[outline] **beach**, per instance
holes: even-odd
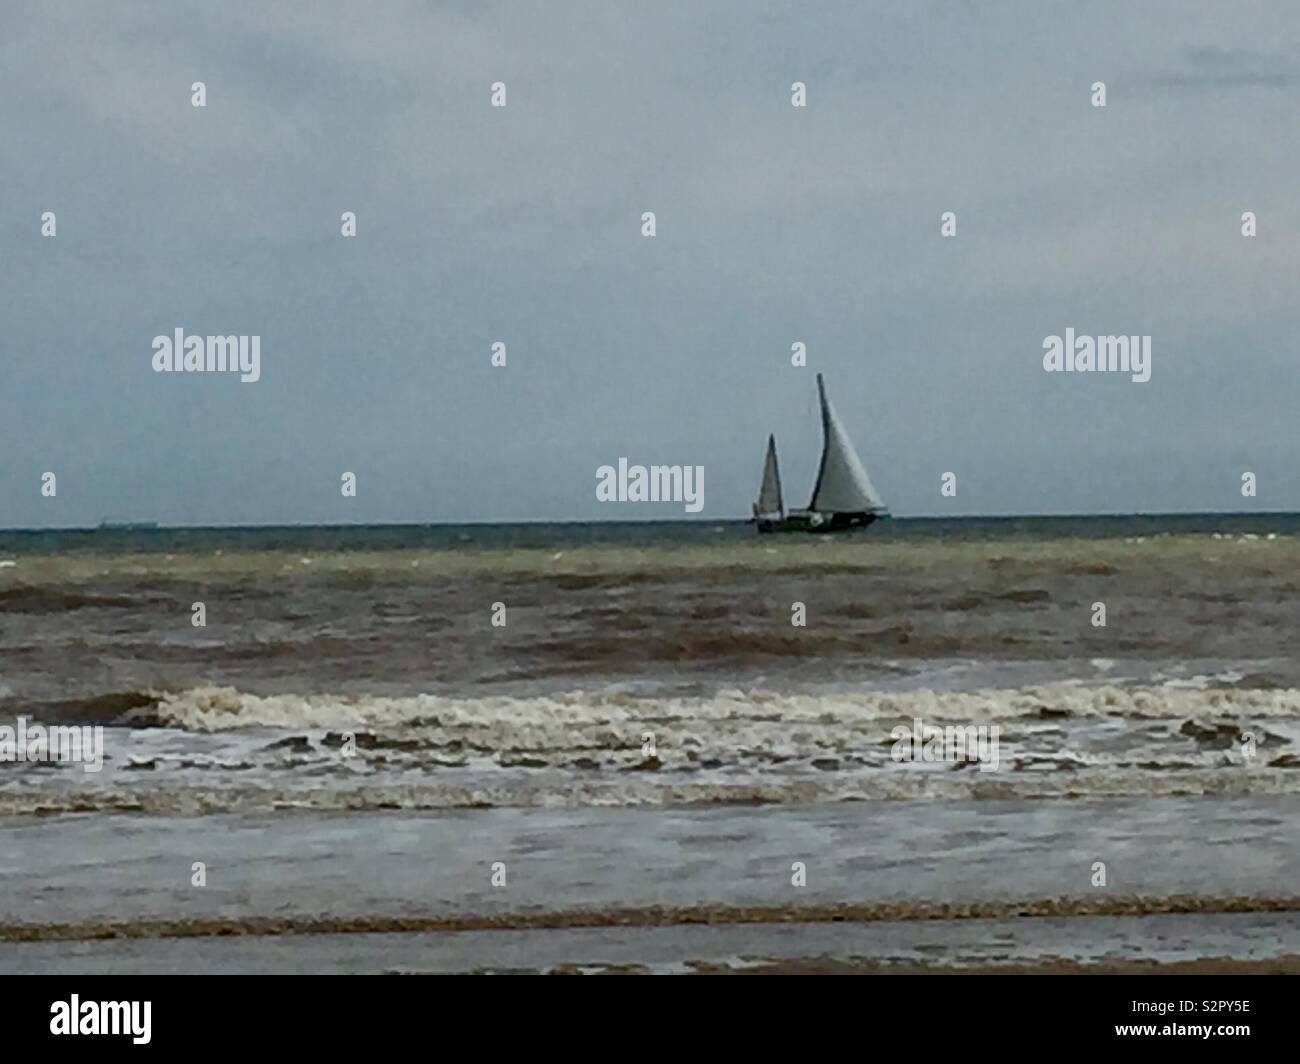
[[[1293,970],[1300,951],[1300,666],[1293,657],[1300,544],[1295,518],[1205,518],[883,523],[861,536],[773,544],[741,524],[178,531],[0,534],[1,719],[103,729],[103,765],[0,763],[0,968],[6,971],[550,971]],[[996,761],[927,759],[897,736],[924,727],[981,729],[996,740]]]

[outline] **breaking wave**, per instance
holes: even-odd
[[[577,726],[659,720],[699,725],[711,721],[746,721],[856,728],[866,723],[920,718],[938,723],[975,724],[1067,718],[1117,718],[1133,720],[1282,718],[1300,720],[1300,690],[1154,687],[1059,683],[1012,689],[944,691],[778,693],[759,690],[724,690],[707,697],[650,697],[620,692],[579,691],[541,696],[451,697],[425,694],[399,697],[323,695],[255,695],[227,687],[201,687],[178,692],[123,693],[104,696],[96,705],[102,710],[122,704],[121,724],[142,723],[209,732],[252,727],[311,728],[436,724],[561,729]]]
[[[104,723],[103,771],[91,776],[72,764],[41,766],[38,771],[0,762],[0,815],[110,810],[183,815],[287,809],[344,810],[819,803],[890,800],[1082,799],[1168,795],[1300,795],[1300,689],[1222,686],[1222,678],[1205,677],[1156,687],[1070,682],[987,690],[851,690],[784,692],[730,688],[707,695],[677,696],[611,689],[519,696],[256,694],[229,687],[199,687],[176,691],[123,691],[28,710],[36,720]],[[900,755],[898,731],[912,737],[918,719],[926,727],[984,728],[974,756],[919,757],[912,742]]]

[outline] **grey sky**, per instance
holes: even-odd
[[[1300,508],[1297,259],[1300,242],[1300,8],[1293,3],[638,3],[51,3],[10,7],[0,27],[0,526],[86,525],[106,517],[198,524],[683,517],[682,507],[596,503],[595,468],[618,460],[705,465],[705,517],[745,516],[756,490],[767,432],[776,431],[791,503],[806,503],[819,451],[813,373],[823,371],[841,417],[895,514]],[[1043,373],[1042,339],[1065,330],[1153,335],[1153,379]],[[151,339],[175,330],[262,336],[262,380],[151,372]],[[342,211],[358,212],[358,238],[338,235]],[[939,238],[943,210],[958,212],[958,237]],[[489,367],[492,341],[508,343],[509,367]],[[808,108],[790,107],[792,81],[808,83]],[[793,341],[808,344],[809,368],[789,366]],[[1240,497],[1242,471],[1259,475],[1258,498]],[[958,473],[958,498],[940,498],[940,475]],[[358,474],[358,498],[340,497],[341,472]],[[58,498],[39,496],[43,471],[58,473]],[[1258,213],[1259,236],[1240,236],[1243,210]],[[57,212],[58,237],[39,235],[43,210]],[[489,106],[490,84],[507,83],[508,107]],[[191,82],[206,82],[208,107],[190,107]],[[641,211],[656,211],[658,236],[640,236]],[[1108,107],[1090,106],[1090,84],[1106,82]]]

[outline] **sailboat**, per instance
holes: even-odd
[[[833,532],[866,527],[889,512],[872,484],[855,449],[838,420],[826,393],[823,378],[819,372],[817,379],[823,430],[823,446],[819,470],[810,503],[806,510],[785,511],[774,435],[769,436],[759,497],[752,507],[758,532]]]

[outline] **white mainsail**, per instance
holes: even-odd
[[[817,379],[822,414],[824,443],[818,477],[809,509],[818,512],[863,512],[884,509],[883,501],[873,486],[852,444],[840,424],[826,395],[822,376],[819,372]]]
[[[774,435],[770,434],[759,497],[754,507],[755,514],[766,514],[775,513],[784,515],[784,511]]]

